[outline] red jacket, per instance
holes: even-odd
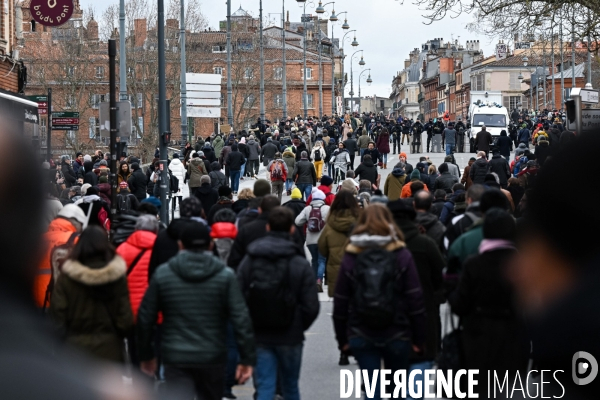
[[[317,189],[321,190],[325,195],[326,196],[325,200],[325,204],[329,206],[332,204],[335,198],[335,194],[332,193],[330,188],[328,186],[320,185]],[[305,203],[309,206],[312,200],[312,195],[310,195]]]
[[[152,253],[152,249],[156,238],[156,234],[152,232],[139,230],[134,232],[128,239],[117,248],[117,252],[125,261],[129,269],[134,260],[137,258],[141,251],[146,250],[133,269],[127,277],[130,300],[135,321],[136,320],[139,307],[149,284],[148,271],[148,267]]]

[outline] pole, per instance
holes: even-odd
[[[260,51],[260,111],[260,115],[261,123],[265,124],[265,98],[264,75],[264,55],[263,32],[263,17],[262,0],[260,0],[259,7],[260,30],[259,37],[260,45],[259,43]]]
[[[563,32],[563,25],[562,12],[560,20],[561,22],[559,27],[560,45],[561,70],[561,75],[560,79],[561,83],[561,104],[560,102],[561,107],[559,108],[563,109],[565,100],[564,95],[564,89],[565,91],[564,83],[565,85],[564,78],[564,55]]]
[[[352,56],[350,60],[351,64],[351,88],[350,93],[351,97],[350,106],[351,111],[353,111],[354,96],[353,87],[353,75]]]
[[[285,28],[285,0],[282,0],[282,60],[283,64],[282,77],[283,85],[282,89],[283,103],[283,120],[287,119],[287,94],[286,71],[286,63]]]
[[[589,88],[592,88],[592,79],[591,58],[591,33],[588,32],[587,51],[587,85],[585,86],[589,85]],[[588,8],[588,22],[590,19],[590,12]]]
[[[571,49],[572,55],[572,88],[576,88],[575,63],[576,61],[575,54],[575,40],[576,42],[575,35],[575,15],[574,17],[575,9],[573,12],[572,37],[572,45]]]
[[[550,72],[552,75],[552,84],[552,106],[553,112],[555,108],[556,110],[555,99],[555,60],[554,39],[554,35],[553,31],[554,27],[554,23],[552,26],[551,35],[551,60],[552,68]]]
[[[583,125],[582,116],[582,107],[581,94],[579,93],[576,95],[571,95],[572,100],[574,100],[575,108],[576,122],[576,134],[581,136],[582,132]]]
[[[186,44],[185,17],[185,11],[184,6],[185,0],[180,0],[180,45],[181,71],[180,73],[181,79],[181,137],[183,141],[187,136],[187,141],[191,143],[192,139],[191,132],[188,132],[187,103],[186,74],[187,70],[186,63]]]
[[[164,0],[158,0],[158,18],[157,22],[158,52],[158,115],[160,166],[160,199],[161,203],[160,212],[160,219],[165,222],[168,220],[167,185],[168,181],[167,168],[167,157],[168,159],[167,147],[170,136],[167,125],[166,87],[165,45],[164,34]]]
[[[335,60],[334,39],[334,24],[332,21],[332,48],[331,61],[332,63],[331,67],[332,77],[332,88],[331,86],[332,92],[332,116],[336,113],[335,94],[335,78],[334,73],[335,65]]]
[[[126,69],[126,59],[125,16],[125,0],[120,0],[119,25],[120,23],[119,46],[119,74],[120,94],[119,96],[120,100],[124,101],[128,99],[127,94]]]
[[[362,71],[360,75],[359,74],[358,85],[359,103],[359,114],[360,112],[361,94],[361,81]],[[352,110],[351,110],[352,112],[354,111]]]
[[[545,109],[547,108],[547,97],[546,86],[547,82],[546,65],[546,56],[545,49],[546,43],[544,39],[543,50],[543,94],[544,98],[542,107]]]
[[[319,119],[321,119],[323,115],[323,90],[322,83],[323,85],[322,72],[322,62],[321,58],[322,54],[322,50],[321,27],[319,22],[320,18],[319,16],[317,21],[318,31],[318,51],[319,73],[319,111]]]
[[[47,96],[48,104],[47,128],[46,136],[47,146],[47,150],[46,159],[49,163],[52,158],[51,146],[52,126],[52,89],[49,87]]]
[[[232,90],[231,71],[232,66],[231,51],[232,53],[231,44],[231,0],[227,0],[227,31],[226,35],[227,47],[227,113],[228,123],[230,127],[233,127]]]
[[[111,209],[110,216],[111,223],[113,223],[117,212],[116,208],[117,200],[117,145],[117,115],[116,92],[116,42],[114,39],[110,39],[108,43],[109,63],[109,81],[110,97],[109,101],[110,111],[110,151],[111,155],[110,164],[111,201]]]
[[[304,120],[307,120],[308,116],[307,91],[307,82],[306,59],[306,20],[305,16],[306,12],[306,2],[304,3],[303,20],[303,104]]]

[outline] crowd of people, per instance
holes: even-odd
[[[579,221],[600,222],[594,210],[590,218],[583,203],[564,213],[565,199],[555,193],[555,181],[567,181],[566,164],[582,161],[596,138],[581,138],[542,117],[536,119],[536,129],[529,135],[526,116],[515,142],[513,133],[490,139],[477,132],[478,151],[462,169],[453,156],[460,148],[456,123],[441,124],[448,154],[438,167],[425,155],[413,166],[399,146],[414,132],[429,132],[428,124],[406,120],[391,121],[376,115],[348,115],[307,121],[289,119],[278,124],[257,122],[250,130],[202,138],[172,156],[168,168],[171,211],[180,213],[168,225],[159,220],[160,198],[158,192],[159,166],[157,158],[144,171],[138,157],[122,155],[117,166],[117,206],[113,208],[107,154],[63,156],[58,166],[44,163],[40,181],[46,192],[39,216],[46,230],[31,289],[37,306],[49,314],[60,339],[97,359],[120,364],[130,363],[147,376],[132,375],[134,388],[158,379],[166,398],[235,399],[232,388],[252,378],[257,400],[300,399],[299,383],[305,334],[320,313],[319,292],[333,299],[333,334],[337,340],[340,366],[349,365],[351,358],[371,374],[380,367],[421,371],[442,366],[451,348],[443,348],[441,305],[447,303],[452,313],[460,318],[462,368],[508,372],[511,377],[527,371],[530,359],[542,368],[570,365],[570,349],[580,350],[573,342],[554,355],[553,341],[570,327],[555,321],[583,324],[564,308],[594,295],[588,309],[599,302],[585,276],[596,276],[593,234],[577,243]],[[598,348],[585,333],[580,332],[582,349]],[[253,180],[253,186],[239,190],[240,179]],[[383,183],[381,177],[389,162],[392,167]],[[548,327],[558,327],[558,332],[545,336]],[[583,398],[590,388],[576,388]],[[260,162],[266,178],[259,178]],[[519,143],[511,160],[512,144]],[[373,398],[379,400],[379,382]],[[397,163],[388,155],[398,153]],[[108,218],[114,208],[119,216]]]

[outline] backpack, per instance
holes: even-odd
[[[123,213],[119,215],[116,219],[110,234],[111,243],[116,247],[127,240],[131,234],[135,231],[135,227],[137,220],[137,215]]]
[[[322,161],[322,158],[320,149],[315,149],[315,154],[314,161]]]
[[[271,179],[272,181],[277,180],[283,180],[283,172],[282,161],[276,160],[272,163],[270,174],[271,172]]]
[[[79,236],[79,232],[73,232],[70,236],[66,243],[54,247],[51,251],[50,255],[51,277],[47,287],[44,301],[43,310],[48,306],[53,289],[53,287],[62,271],[62,267],[74,247],[76,238]]]
[[[169,174],[169,180],[171,193],[177,193],[179,190],[179,179],[175,176],[173,174]]]
[[[396,317],[397,297],[395,287],[397,274],[396,255],[382,248],[371,248],[360,253],[357,257],[353,273],[355,284],[355,289],[352,301],[357,316],[361,323],[372,329],[385,329],[393,323]]]
[[[324,229],[325,223],[322,217],[321,210],[321,206],[317,207],[311,206],[311,210],[309,216],[307,224],[307,230],[313,233],[317,233]]]
[[[129,195],[125,195],[119,194],[117,200],[117,210],[119,213],[131,211],[132,207],[131,202]]]
[[[292,325],[295,314],[296,301],[290,287],[290,260],[285,258],[277,259],[254,258],[251,262],[250,271],[250,285],[247,295],[247,303],[254,327],[260,329],[287,329]]]

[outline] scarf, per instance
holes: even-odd
[[[500,239],[483,239],[479,247],[479,254],[482,254],[491,251],[503,249],[507,249],[516,250],[515,244],[511,241]]]

